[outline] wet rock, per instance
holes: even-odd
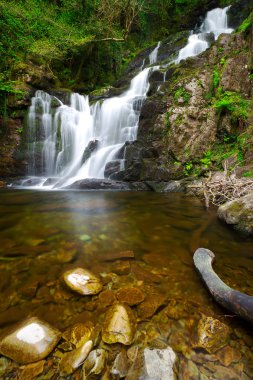
[[[133,251],[127,250],[125,251],[113,252],[105,253],[103,256],[103,261],[113,261],[121,259],[125,259],[134,258],[135,256]]]
[[[109,178],[112,174],[119,172],[121,167],[121,162],[119,160],[115,160],[107,163],[105,167],[104,174],[105,178]]]
[[[75,182],[69,186],[65,187],[68,188],[74,189],[93,190],[129,190],[129,186],[127,183],[119,181],[115,181],[107,179],[97,179],[94,178],[90,179],[86,179],[80,180]]]
[[[9,332],[2,337],[0,345],[0,353],[20,363],[24,364],[38,361],[46,357],[54,348],[58,342],[61,336],[60,332],[45,322],[35,318],[30,318],[11,328]]]
[[[241,355],[240,351],[235,349],[230,346],[225,346],[225,347],[218,351],[216,354],[221,364],[222,364],[227,367],[230,366],[231,363],[240,361],[241,357]]]
[[[117,291],[116,296],[120,303],[125,303],[131,306],[132,305],[136,305],[142,302],[145,298],[145,296],[141,290],[137,288],[131,287],[127,288],[123,288]]]
[[[237,230],[241,231],[247,234],[253,235],[253,191],[247,195],[242,197],[226,203],[219,207],[218,212],[218,217],[223,220],[228,224],[233,226]]]
[[[93,295],[99,293],[102,289],[102,284],[100,281],[100,279],[93,274],[87,270],[82,268],[75,268],[77,269],[70,270],[64,273],[63,275],[63,279],[68,287],[72,290],[78,292],[79,294],[86,295]]]
[[[123,351],[116,356],[113,365],[111,369],[111,373],[113,377],[119,378],[123,378],[127,375],[129,368],[129,364],[127,356],[125,352]]]
[[[143,350],[139,350],[131,367],[126,377],[126,380],[146,379],[165,380],[173,380],[176,378],[174,369],[176,361],[176,356],[174,352],[170,346],[165,349],[153,349],[153,350],[146,348]]]
[[[214,353],[226,345],[228,341],[230,333],[230,330],[228,326],[218,320],[211,317],[202,316],[198,324],[198,342],[194,347],[203,348],[210,353]]]
[[[128,275],[130,273],[131,269],[130,262],[128,261],[120,261],[122,262],[115,263],[112,268],[112,271],[118,275]]]
[[[59,368],[61,375],[69,375],[73,373],[84,361],[92,349],[93,343],[90,339],[82,345],[76,349],[64,355],[59,365]]]
[[[93,152],[98,148],[99,142],[98,140],[93,140],[89,142],[83,153],[83,154],[81,161],[82,166],[90,157]]]
[[[136,320],[134,315],[131,309],[126,305],[117,304],[110,307],[110,309],[106,313],[102,330],[102,338],[104,342],[109,344],[116,343],[121,343],[125,345],[129,345],[133,342],[136,330]]]
[[[79,347],[89,340],[90,340],[91,336],[93,332],[94,328],[93,324],[91,322],[88,322],[84,323],[78,323],[69,328],[62,334],[62,338],[68,342],[72,344],[77,348]]]
[[[108,354],[107,353],[104,349],[98,349],[90,352],[82,367],[82,380],[85,380],[89,378],[89,376],[94,375],[100,375],[103,371],[105,367]]]
[[[44,368],[45,362],[44,360],[36,363],[30,364],[26,366],[22,369],[20,374],[18,378],[20,380],[32,380],[42,373]]]
[[[98,300],[99,298],[99,303],[102,307],[106,307],[111,305],[115,302],[116,298],[114,292],[108,289],[109,290],[102,291],[99,295]]]
[[[6,372],[9,366],[10,362],[10,360],[8,360],[8,359],[4,357],[0,357],[0,376],[1,376],[0,378],[3,378],[4,373]]]
[[[138,319],[140,320],[144,320],[151,317],[155,314],[159,307],[166,303],[166,296],[157,293],[157,294],[148,295],[142,303],[137,306]]]
[[[216,366],[216,370],[213,374],[213,375],[215,379],[232,380],[238,380],[241,378],[231,367],[230,369],[222,366]]]

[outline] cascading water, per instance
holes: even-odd
[[[126,141],[132,141],[136,140],[141,105],[146,96],[149,86],[148,78],[150,72],[158,68],[154,66],[144,68],[132,79],[129,89],[120,96],[108,99],[90,106],[88,96],[83,96],[75,93],[71,95],[69,106],[65,105],[56,98],[42,91],[37,91],[31,105],[28,118],[29,122],[30,157],[29,174],[34,175],[40,174],[44,176],[36,178],[36,187],[46,185],[51,189],[52,181],[47,181],[47,177],[54,177],[55,187],[66,186],[78,180],[86,178],[104,178],[106,164],[117,158],[119,171],[124,169],[124,158],[118,159],[117,155]],[[160,42],[148,57],[151,65],[157,61],[157,56]],[[85,157],[87,150],[91,145],[94,149]]]
[[[192,31],[189,37],[187,45],[179,51],[179,55],[175,62],[178,63],[183,60],[189,57],[195,56],[201,53],[207,49],[210,45],[210,39],[217,40],[220,34],[225,33],[232,33],[233,29],[228,28],[228,24],[227,13],[230,7],[222,8],[217,8],[208,12],[202,25],[200,26],[199,33],[196,34]]]
[[[145,60],[138,74],[132,79],[129,89],[121,95],[90,105],[88,96],[84,96],[77,94],[72,94],[70,98],[70,105],[63,104],[60,100],[41,91],[37,91],[29,111],[29,150],[30,156],[29,175],[43,175],[43,177],[36,177],[36,187],[57,188],[64,187],[84,178],[104,178],[107,163],[116,164],[117,171],[122,171],[124,167],[124,154],[122,154],[122,148],[126,142],[136,140],[140,110],[149,88],[149,73],[155,70],[159,70],[159,66],[155,66],[160,42],[149,55],[149,67],[144,68]],[[209,41],[211,36],[216,40],[221,33],[231,33],[232,29],[227,27],[227,13],[229,6],[223,9],[217,8],[207,13],[206,17],[199,30],[199,34],[191,34],[187,44],[179,53],[176,63],[188,57],[197,55],[209,47]],[[164,72],[164,82],[166,77],[166,72]]]

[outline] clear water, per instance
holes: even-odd
[[[249,326],[218,306],[207,292],[193,266],[192,256],[195,249],[202,246],[211,249],[216,255],[215,270],[227,284],[253,296],[253,241],[237,234],[216,219],[216,210],[205,211],[203,204],[198,199],[179,194],[167,194],[128,192],[82,192],[10,190],[1,190],[0,195],[0,329],[29,316],[37,316],[62,330],[75,323],[89,320],[95,324],[102,322],[104,313],[108,306],[99,296],[83,297],[68,291],[61,281],[61,276],[64,271],[74,267],[84,267],[103,277],[104,289],[116,293],[118,289],[128,286],[137,286],[148,296],[155,294],[166,299],[165,304],[159,308],[153,317],[142,318],[142,311],[138,306],[132,308],[139,318],[137,338],[135,344],[145,345],[168,344],[183,358],[180,365],[188,358],[201,356],[206,364],[216,360],[203,351],[199,353],[192,348],[196,335],[196,327],[201,315],[211,316],[217,318],[231,327],[232,334],[229,341],[243,364],[243,368],[251,371],[250,350],[248,342],[252,342]],[[135,259],[117,260],[119,253],[128,250],[134,251]],[[163,314],[168,303],[173,316],[168,318]],[[186,379],[182,373],[180,379]],[[235,371],[233,362],[230,366]]]

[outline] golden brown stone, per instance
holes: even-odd
[[[91,340],[89,340],[82,345],[76,349],[64,355],[59,365],[59,367],[61,375],[69,375],[73,373],[84,361],[90,352],[92,348],[93,344]]]
[[[153,316],[159,307],[164,304],[166,300],[166,296],[165,296],[161,294],[153,294],[148,296],[147,296],[143,302],[139,305],[137,307],[138,317],[140,320],[144,320]]]
[[[103,306],[105,307],[113,304],[115,300],[116,299],[113,291],[109,290],[105,290],[100,293],[98,297],[100,303],[103,308]]]
[[[63,274],[63,278],[67,286],[74,291],[78,292],[79,294],[86,295],[93,295],[98,293],[102,290],[103,286],[99,278],[89,271],[85,269],[81,268],[75,268],[75,269],[67,271]]]
[[[46,360],[43,360],[41,361],[27,365],[23,368],[22,369],[18,378],[20,380],[32,380],[43,372],[45,361]]]
[[[102,338],[104,342],[109,344],[116,343],[121,343],[127,345],[131,344],[133,342],[136,330],[136,322],[135,317],[131,309],[126,305],[116,304],[109,308],[106,314],[102,330]]]
[[[227,367],[231,365],[230,364],[234,362],[238,362],[241,358],[241,354],[240,351],[236,350],[237,349],[230,347],[232,346],[225,346],[225,347],[218,351],[216,354],[219,360],[223,365]]]
[[[198,341],[195,347],[199,347],[203,348],[208,352],[212,354],[226,345],[228,341],[230,333],[230,330],[228,326],[216,319],[209,317],[203,315],[198,324]]]
[[[79,347],[89,340],[90,340],[91,334],[93,333],[94,327],[91,321],[86,323],[78,323],[72,326],[65,331],[62,336],[63,339],[73,344],[78,348]]]
[[[36,318],[30,318],[13,327],[12,327],[6,335],[1,339],[0,348],[0,353],[5,356],[9,357],[19,363],[23,363],[24,364],[38,361],[46,357],[54,348],[58,342],[62,334],[56,329],[52,327],[47,323]]]
[[[118,290],[116,295],[119,302],[128,304],[129,305],[135,305],[140,303],[144,300],[145,296],[142,291],[137,288],[133,287],[129,287],[127,288],[123,288]]]

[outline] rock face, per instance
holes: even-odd
[[[0,347],[0,353],[5,356],[9,357],[19,363],[24,364],[38,361],[46,357],[54,348],[58,342],[61,336],[61,332],[47,324],[47,323],[36,318],[29,318],[18,325],[13,327],[1,340]]]
[[[110,344],[117,343],[121,343],[125,345],[128,345],[132,343],[134,339],[136,328],[136,321],[133,312],[127,305],[117,304],[109,308],[105,316],[102,332],[102,337],[103,341]]]
[[[245,196],[226,203],[218,208],[218,215],[220,219],[224,220],[227,224],[232,225],[235,229],[250,235],[253,235],[253,192]]]
[[[102,289],[103,286],[98,277],[97,277],[93,274],[87,270],[82,268],[75,268],[77,269],[70,270],[64,273],[63,275],[63,279],[68,287],[72,290],[75,291],[80,294],[85,295],[91,295],[99,293]]]

